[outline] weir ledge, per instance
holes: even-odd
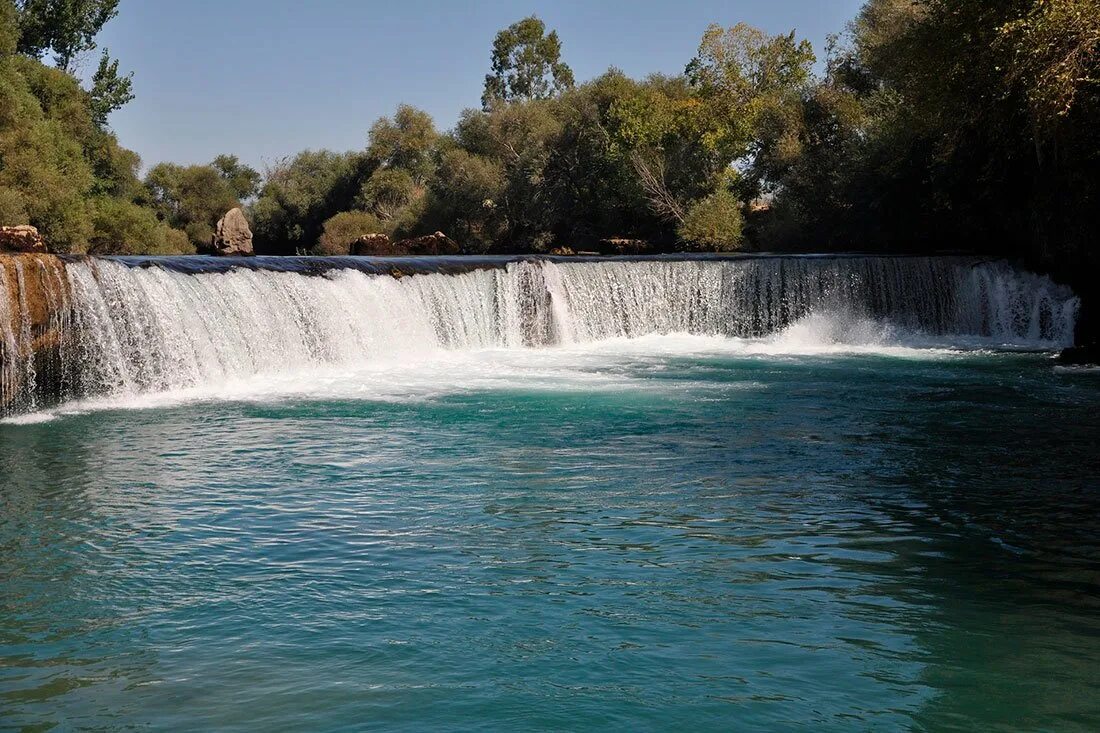
[[[353,270],[385,277],[435,273],[452,275],[507,268],[514,263],[619,263],[613,282],[590,268],[564,268],[544,282],[541,268],[511,268],[489,306],[507,315],[478,325],[476,343],[550,343],[582,333],[588,338],[660,331],[667,327],[749,337],[772,332],[819,305],[848,305],[934,333],[998,336],[1004,331],[1007,343],[1040,343],[1041,348],[1072,343],[1072,323],[1079,302],[1068,289],[1003,261],[975,255],[770,254],[618,256],[266,257],[96,257],[0,252],[0,416],[32,411],[64,399],[99,394],[124,385],[127,389],[158,389],[201,380],[203,374],[180,376],[179,365],[211,346],[191,344],[192,336],[219,339],[227,335],[187,325],[194,312],[162,309],[140,285],[145,268],[187,275],[226,273],[241,270],[279,272],[322,277],[335,270]],[[228,332],[246,335],[269,328],[248,308],[234,310],[219,289],[218,278],[204,278],[181,290],[178,277],[163,282],[182,302],[201,289],[206,318],[247,321],[252,325]],[[446,331],[461,342],[465,331],[434,320],[456,302],[450,289],[474,287],[464,279],[447,285],[418,283],[404,294],[387,291],[386,300],[408,296],[410,308],[422,307],[426,333]],[[659,267],[621,268],[622,263],[685,263],[694,261],[742,263],[752,282],[724,293],[720,303],[707,295],[713,287],[742,280],[701,274],[705,268],[685,267],[679,278],[666,278]],[[387,323],[384,316],[342,323],[326,333]],[[314,333],[289,333],[286,353],[313,340]],[[312,319],[283,319],[290,330],[311,328]],[[246,356],[265,353],[265,342],[250,343],[240,349]],[[285,278],[258,278],[266,289],[284,287]],[[335,301],[308,313],[344,312]],[[328,344],[318,355],[342,354],[343,344]],[[335,297],[327,287],[309,291],[319,298]],[[624,301],[635,304],[630,314],[621,312]],[[419,300],[427,288],[432,307]],[[266,293],[271,302],[281,302],[277,293]],[[560,314],[554,304],[570,304]],[[190,365],[202,372],[201,360]],[[373,343],[372,332],[361,343]],[[563,297],[555,302],[550,289]]]

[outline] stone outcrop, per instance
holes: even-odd
[[[455,255],[460,253],[460,248],[458,244],[443,233],[438,231],[433,234],[415,238],[401,240],[392,244],[395,255],[423,256],[438,255]]]
[[[653,248],[648,241],[639,239],[619,238],[611,238],[599,240],[598,247],[600,254],[609,255],[638,255],[649,254],[653,252]]]
[[[46,253],[47,249],[44,240],[35,227],[28,225],[0,227],[0,252],[4,251],[28,253]]]
[[[414,256],[453,255],[461,253],[459,245],[441,232],[435,232],[434,234],[396,241],[392,241],[386,234],[368,234],[360,236],[352,245],[350,250],[352,255],[363,256]]]
[[[70,304],[69,282],[62,262],[52,255],[34,254],[0,254],[0,414],[27,407],[40,397],[58,397],[62,394],[65,382],[62,352],[65,344]]]
[[[217,223],[211,243],[211,254],[223,256],[245,256],[254,254],[252,242],[253,236],[246,218],[241,208],[232,208]]]
[[[386,234],[373,233],[360,236],[351,246],[350,253],[356,256],[390,256],[394,254],[394,250],[393,243]]]

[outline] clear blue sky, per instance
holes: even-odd
[[[207,162],[220,152],[235,153],[255,167],[307,148],[362,149],[370,123],[405,102],[429,111],[441,129],[452,127],[462,109],[478,105],[494,33],[511,23],[534,12],[560,33],[564,56],[579,81],[590,79],[613,65],[638,78],[652,72],[679,73],[692,57],[704,28],[713,21],[728,26],[743,20],[774,34],[794,29],[821,53],[826,35],[839,31],[858,10],[863,0],[678,0],[674,2],[611,0],[356,1],[352,0],[122,0],[119,16],[105,27],[98,41],[134,73],[136,100],[112,116],[111,124],[124,145],[138,151],[147,167],[160,161]]]

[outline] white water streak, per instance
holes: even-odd
[[[355,366],[376,361],[414,364],[444,352],[565,345],[673,333],[744,338],[772,337],[774,343],[869,343],[903,334],[923,344],[970,342],[1031,348],[1055,348],[1071,343],[1078,300],[1064,287],[1001,263],[952,258],[790,258],[692,261],[528,262],[454,275],[430,274],[395,278],[339,269],[320,276],[247,269],[189,275],[156,267],[132,268],[105,259],[68,263],[73,338],[62,358],[74,368],[74,396],[166,392],[257,377]],[[0,337],[9,356],[27,334],[14,334],[5,315],[15,304],[0,302]]]

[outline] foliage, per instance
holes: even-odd
[[[697,56],[687,65],[686,74],[692,86],[700,90],[703,96],[722,99],[725,103],[743,107],[751,105],[765,95],[800,89],[810,81],[812,65],[816,59],[810,43],[806,39],[796,43],[794,32],[769,37],[762,31],[742,22],[726,30],[715,23],[708,27],[700,43]]]
[[[229,182],[214,165],[181,166],[173,163],[161,163],[151,169],[145,179],[148,201],[159,219],[173,228],[185,230],[194,248],[209,245],[217,221],[230,209],[239,205],[236,193]]]
[[[486,76],[482,101],[483,109],[490,110],[495,103],[547,98],[575,86],[571,68],[561,60],[561,43],[556,31],[545,33],[545,24],[535,16],[530,16],[515,23],[499,32],[495,38],[491,57],[492,73]]]
[[[323,223],[337,213],[352,209],[367,172],[371,167],[366,155],[357,153],[338,153],[323,151],[303,151],[292,159],[280,162],[267,171],[263,187],[251,208],[252,227],[258,247],[267,252],[290,254],[312,248],[323,231]]]
[[[355,201],[356,205],[373,214],[382,221],[392,221],[399,217],[406,207],[423,193],[407,170],[402,168],[378,168],[363,184]]]
[[[560,245],[582,248],[611,237],[644,238],[657,248],[882,249],[976,248],[1025,257],[1080,284],[1100,266],[1096,211],[1100,201],[1100,0],[868,0],[842,36],[830,41],[822,75],[814,76],[814,49],[791,33],[770,35],[744,24],[708,27],[683,74],[633,79],[614,69],[579,86],[561,56],[561,40],[533,15],[499,32],[480,110],[466,110],[452,130],[441,134],[427,113],[406,105],[371,125],[365,149],[351,152],[305,151],[260,173],[226,154],[206,166],[157,165],[139,181],[140,160],[106,129],[108,114],[132,97],[130,80],[105,51],[87,91],[67,72],[76,56],[95,47],[95,34],[117,9],[114,0],[0,0],[0,219],[37,225],[57,251],[175,251],[206,241],[218,216],[246,200],[260,252],[343,251],[360,234],[378,230],[401,238],[443,230],[470,252],[541,251]],[[51,52],[61,69],[39,62]]]
[[[94,229],[87,252],[94,254],[106,253],[121,254],[192,254],[196,251],[185,233],[170,228],[158,220],[152,211],[125,200],[109,197],[99,197],[93,201],[93,223]]]
[[[727,189],[720,189],[695,203],[689,209],[677,231],[679,239],[695,248],[710,251],[731,251],[739,249],[742,243],[742,217],[740,205],[736,198]]]
[[[1049,124],[1054,118],[1068,116],[1081,90],[1090,89],[1095,92],[1100,82],[1100,4],[1095,0],[1048,0],[1033,4],[1026,16],[1006,23],[998,29],[1011,55],[1007,73],[1009,82],[1023,85],[1034,115],[1040,123]]]
[[[96,49],[95,38],[103,26],[117,14],[118,0],[17,0],[21,36],[18,48],[19,52],[39,58],[52,49],[56,66],[63,71],[71,71],[73,63],[81,53]]]
[[[378,218],[372,214],[362,211],[345,211],[337,214],[325,221],[323,225],[323,231],[312,253],[322,255],[345,255],[349,254],[351,244],[363,235],[375,233],[383,233],[384,228]]]
[[[409,105],[400,105],[392,118],[380,118],[370,129],[367,156],[373,166],[381,168],[403,168],[418,185],[423,184],[432,172],[434,151],[439,136],[430,115]]]
[[[497,201],[501,199],[505,186],[505,176],[501,165],[487,156],[478,155],[456,147],[443,153],[437,175],[431,183],[424,219],[429,223],[428,229],[446,227],[447,232],[462,241],[470,252],[486,252],[503,237],[505,226]]]
[[[20,25],[19,12],[12,0],[0,0],[0,57],[6,56],[16,53],[20,38]]]
[[[226,154],[220,154],[212,161],[211,165],[228,184],[233,193],[239,200],[243,201],[251,198],[258,193],[262,178],[261,174],[254,169],[240,162],[238,156]]]
[[[98,67],[92,79],[93,86],[90,92],[90,103],[92,118],[99,126],[105,126],[110,113],[124,106],[135,98],[132,89],[133,73],[120,77],[118,73],[119,62],[110,58],[108,50],[105,49],[100,59]]]

